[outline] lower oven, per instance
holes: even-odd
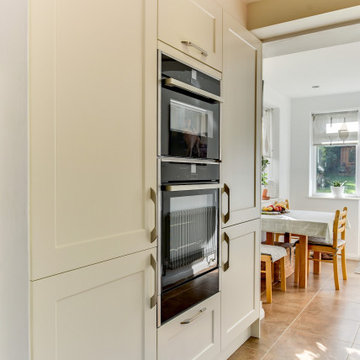
[[[162,177],[161,210],[161,324],[180,313],[211,296],[219,291],[219,198],[220,194],[219,173],[219,164],[197,164],[162,162],[161,167]]]

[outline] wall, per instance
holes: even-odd
[[[0,203],[0,359],[7,360],[28,360],[28,285],[27,230],[27,85],[27,0],[1,0],[0,5],[0,194],[1,198]]]
[[[247,7],[247,25],[248,29],[255,29],[290,21],[330,12],[342,9],[358,6],[360,1],[356,0],[297,0],[293,1],[285,0],[261,0],[259,1],[251,2]]]
[[[301,209],[308,209],[322,211],[333,211],[347,206],[349,210],[349,219],[351,226],[347,234],[347,253],[349,258],[358,258],[360,254],[359,237],[359,205],[360,201],[355,199],[331,199],[309,198],[309,178],[310,168],[309,164],[310,154],[311,113],[333,111],[358,108],[360,104],[360,93],[343,94],[293,99],[291,103],[292,107],[291,128],[291,154],[290,183],[292,208]]]
[[[274,181],[278,182],[279,186],[279,197],[283,199],[289,198],[290,190],[290,127],[291,107],[291,103],[290,99],[273,89],[266,82],[264,85],[264,105],[273,109],[273,122],[272,145],[273,149],[272,156],[273,158],[272,163],[275,177]]]

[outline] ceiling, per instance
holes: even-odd
[[[263,68],[263,76],[265,83],[282,94],[292,98],[344,93],[355,92],[360,92],[360,41],[351,43],[295,53],[279,56],[264,59]],[[311,88],[315,85],[321,86],[318,89]]]

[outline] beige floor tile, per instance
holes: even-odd
[[[351,347],[351,342],[345,342],[337,341],[327,338],[325,338],[320,335],[315,335],[300,331],[291,329],[287,330],[279,340],[265,357],[264,360],[313,360],[318,359],[341,360],[346,360],[349,353],[348,351]]]
[[[292,276],[287,279],[287,292],[282,292],[278,283],[273,285],[273,304],[263,304],[265,318],[261,323],[261,339],[251,338],[230,357],[231,360],[250,360],[254,359],[269,360],[313,360],[318,359],[341,360],[360,360],[360,275],[354,273],[357,262],[348,261],[348,281],[340,280],[340,291],[334,289],[332,264],[322,264],[322,271],[320,275],[310,273],[308,280],[308,289],[300,289],[294,284]],[[264,292],[261,300],[266,301]]]

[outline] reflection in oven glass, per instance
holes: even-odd
[[[211,111],[170,99],[170,130],[171,134],[170,141],[170,152],[187,157],[196,157],[207,158],[208,140],[209,138],[213,138],[213,112]]]

